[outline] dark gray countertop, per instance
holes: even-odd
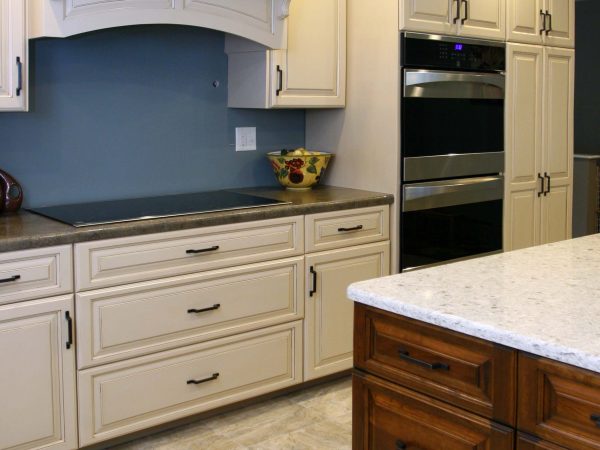
[[[318,186],[311,190],[303,191],[290,191],[279,188],[263,188],[239,189],[235,191],[291,202],[290,204],[260,207],[256,208],[173,217],[76,228],[42,216],[24,211],[0,214],[0,252],[67,244],[88,241],[211,226],[309,214],[373,206],[393,203],[393,195],[344,188],[325,186]]]

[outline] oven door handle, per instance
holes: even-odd
[[[504,99],[505,83],[505,78],[504,74],[484,73],[452,72],[430,70],[404,69],[404,97],[429,98],[457,98],[480,99]]]
[[[491,176],[439,181],[407,184],[403,186],[402,212],[419,211],[437,208],[490,201],[503,199],[504,185],[504,176]]]

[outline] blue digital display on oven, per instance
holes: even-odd
[[[458,43],[454,45],[454,50],[457,51],[462,51],[463,49],[463,44],[458,44]]]

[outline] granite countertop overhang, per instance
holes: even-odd
[[[207,213],[135,221],[104,225],[97,225],[77,228],[39,215],[22,210],[16,213],[8,213],[0,214],[0,252],[37,248],[81,242],[212,226],[326,212],[382,205],[393,203],[393,195],[346,188],[327,186],[317,186],[311,190],[303,191],[290,191],[275,187],[236,189],[232,191],[257,195],[289,202],[289,204]]]
[[[348,289],[349,298],[360,303],[544,357],[600,373],[600,234],[444,265],[352,284]]]

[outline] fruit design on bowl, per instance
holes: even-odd
[[[291,151],[285,150],[267,153],[277,179],[281,185],[289,189],[309,189],[314,185],[318,183],[323,176],[332,154],[328,153],[313,151],[309,151],[303,148],[301,148]]]

